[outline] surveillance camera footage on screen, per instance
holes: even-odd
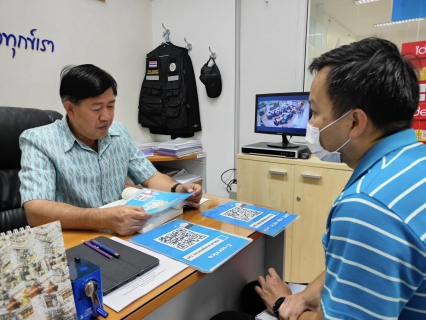
[[[256,95],[256,110],[255,131],[259,133],[298,135],[298,136],[306,134],[306,129],[310,116],[309,93],[287,93],[283,94]]]

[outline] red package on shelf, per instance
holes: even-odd
[[[419,106],[417,110],[414,115],[414,119],[412,127],[415,129],[418,140],[426,144],[426,41],[420,41],[416,42],[404,43],[402,45],[401,52],[406,58],[410,60],[417,70],[419,75],[420,97]]]

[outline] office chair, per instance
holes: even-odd
[[[48,110],[43,110],[28,108],[0,107],[0,232],[4,232],[26,226],[27,220],[25,212],[21,206],[20,187],[20,181],[18,175],[20,169],[21,151],[19,147],[19,137],[24,130],[49,124],[63,117],[59,112]]]

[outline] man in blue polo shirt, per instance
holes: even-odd
[[[135,184],[141,184],[145,187],[171,192],[194,192],[187,200],[191,206],[197,207],[202,194],[201,187],[196,184],[179,184],[168,176],[158,172],[132,141],[128,132],[124,125],[113,121],[117,91],[117,84],[113,77],[105,71],[93,65],[82,65],[64,68],[61,74],[60,96],[67,115],[53,124],[24,131],[19,139],[22,152],[20,177],[21,183],[21,200],[26,212],[29,224],[34,226],[57,220],[61,221],[62,229],[107,229],[122,235],[132,234],[140,230],[150,216],[141,207],[131,206],[121,206],[99,209],[98,207],[120,199],[128,175]]]
[[[315,59],[310,66],[310,71],[316,74],[311,86],[310,99],[312,114],[307,130],[306,141],[312,152],[324,161],[343,162],[355,170],[344,190],[334,203],[329,214],[323,241],[327,269],[303,291],[294,295],[273,269],[269,269],[269,275],[258,279],[259,284],[255,289],[267,307],[282,319],[426,319],[426,147],[417,141],[414,130],[410,129],[419,100],[419,86],[416,74],[409,62],[403,58],[394,44],[386,40],[375,38],[369,38],[331,50]],[[223,313],[212,319],[254,319],[254,317]]]

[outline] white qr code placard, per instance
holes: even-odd
[[[250,209],[243,207],[234,207],[234,208],[227,210],[220,215],[230,218],[246,222],[250,221],[255,218],[262,214],[262,213],[263,212]]]
[[[193,246],[196,245],[208,237],[207,235],[200,233],[184,228],[180,227],[180,228],[167,233],[159,237],[154,239],[156,241],[165,245],[172,247],[181,251],[184,251]]]

